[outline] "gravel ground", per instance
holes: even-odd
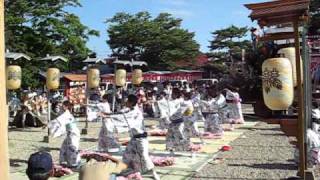
[[[194,175],[192,179],[264,179],[268,180],[275,179],[285,179],[292,176],[295,176],[297,172],[297,167],[293,161],[294,148],[288,141],[288,139],[280,129],[280,125],[272,125],[264,123],[259,123],[259,124],[243,135],[243,136],[231,143],[233,150],[226,152],[222,152],[217,155],[217,159],[208,164],[199,172]]]

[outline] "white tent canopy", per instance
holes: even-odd
[[[117,60],[112,63],[114,64],[129,65],[132,66],[147,66],[148,64],[146,62],[142,61],[131,61],[121,60]]]
[[[17,61],[15,60],[25,59],[29,61],[31,60],[31,57],[30,57],[23,53],[22,53],[6,52],[5,54],[5,58],[7,59]]]
[[[89,57],[82,62],[87,63],[101,63],[106,64],[106,62],[107,64],[106,59],[98,58],[91,58]]]
[[[41,59],[43,61],[52,61],[52,62],[60,60],[65,62],[69,61],[64,57],[60,56],[53,56],[47,55],[46,57]]]

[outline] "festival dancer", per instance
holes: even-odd
[[[172,96],[173,100],[169,103],[174,103],[174,109],[170,109],[173,111],[173,115],[170,118],[171,123],[170,123],[168,131],[166,137],[166,149],[172,152],[176,151],[190,151],[190,144],[191,146],[190,140],[185,136],[184,129],[184,120],[190,116],[192,115],[193,110],[193,106],[191,100],[183,100],[181,92],[178,88],[174,88],[172,92]]]
[[[226,95],[227,103],[229,107],[230,113],[230,117],[234,123],[239,124],[243,124],[244,122],[243,113],[242,115],[241,99],[239,94],[238,93],[236,88],[231,87],[228,89],[226,89]]]
[[[202,101],[202,102],[206,107],[207,111],[202,113],[206,114],[205,127],[205,131],[217,135],[223,135],[224,131],[223,131],[221,114],[222,114],[223,107],[225,106],[225,99],[223,95],[218,93],[217,89],[218,88],[214,85],[209,88],[208,89],[208,95],[210,96],[210,100],[206,101]]]
[[[142,112],[137,105],[138,100],[137,96],[131,94],[128,97],[125,109],[121,110],[121,114],[115,114],[110,116],[116,126],[122,127],[127,126],[129,129],[130,136],[130,140],[123,155],[123,162],[127,164],[128,168],[133,169],[131,170],[142,172],[140,173],[152,172],[155,179],[159,179],[159,177],[154,169],[154,164],[150,158],[148,149],[149,143],[147,139],[147,134],[146,130],[144,126],[144,120]]]
[[[197,121],[199,120],[199,116],[197,111],[195,109],[197,108],[198,111],[198,103],[192,99],[192,93],[190,92],[185,91],[184,94],[184,100],[187,101],[191,101],[193,106],[194,111],[193,112],[191,116],[187,116],[185,117],[184,126],[184,133],[186,138],[190,140],[190,138],[195,137],[199,137],[202,143],[203,143],[203,141],[201,137],[201,134],[199,130]]]
[[[70,110],[72,107],[71,103],[68,101],[64,101],[63,104],[62,108],[63,106],[64,113],[54,120],[50,121],[48,125],[49,130],[51,135],[55,138],[60,136],[64,134],[68,134],[64,140],[60,149],[60,158],[59,160],[60,164],[64,164],[68,167],[76,167],[79,165],[80,161],[80,156],[78,151],[79,149],[80,138],[80,134],[79,130],[76,125],[74,117],[70,112]]]
[[[108,152],[118,152],[120,149],[120,145],[116,139],[115,134],[115,128],[114,124],[110,118],[106,118],[102,117],[102,126],[100,130],[98,141],[98,149],[99,151]],[[99,109],[101,114],[111,114],[111,111],[110,106],[108,102],[108,96],[106,93],[102,98],[102,102],[98,104]]]
[[[169,128],[170,120],[170,113],[171,115],[170,108],[169,97],[165,92],[161,92],[160,95],[160,99],[157,101],[156,106],[158,110],[160,115],[159,120],[159,129],[163,130],[167,130]]]

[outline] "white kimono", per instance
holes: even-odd
[[[80,139],[80,134],[79,130],[76,125],[75,122],[73,115],[67,110],[57,118],[49,123],[48,126],[50,134],[54,137],[58,137],[64,134],[67,134],[61,146],[60,151],[59,160],[60,164],[65,164],[69,167],[75,167],[79,165],[80,161],[79,147]]]
[[[185,115],[186,111],[191,110],[189,109],[193,110],[193,105],[191,101],[190,100],[186,101],[185,101],[181,98],[182,99],[177,99],[172,102],[176,105],[175,109],[176,109],[170,117],[171,122],[166,136],[166,148],[167,150],[182,151],[189,151],[190,149],[190,139],[186,136],[185,132],[184,123],[190,116]]]
[[[118,149],[120,148],[120,144],[117,141],[115,137],[115,128],[114,124],[110,118],[103,118],[101,122],[102,122],[102,124],[99,135],[98,142],[98,151],[108,152],[109,150],[114,149]],[[104,102],[106,103],[99,103],[98,106],[101,112],[106,113],[111,113],[111,110],[108,102]]]
[[[168,129],[169,127],[170,122],[170,118],[177,109],[178,105],[175,101],[169,101],[168,99],[164,98],[158,101],[157,100],[157,105],[159,112],[160,115],[159,120],[159,128],[162,129]]]
[[[153,169],[154,165],[149,155],[149,150],[148,148],[149,144],[146,133],[144,125],[144,120],[143,115],[141,111],[137,105],[132,109],[126,109],[122,111],[122,114],[111,115],[111,118],[116,126],[122,127],[127,126],[129,129],[130,136],[130,140],[123,155],[123,162],[127,164],[129,168],[136,170],[142,173]]]
[[[185,136],[189,139],[192,137],[199,137],[200,135],[200,131],[198,127],[198,121],[203,119],[201,118],[203,118],[200,107],[200,96],[197,96],[191,99],[192,102],[194,110],[191,116],[185,118],[187,119],[184,122],[184,130]]]
[[[224,111],[225,103],[226,103],[225,100],[224,96],[221,94],[215,98],[210,99],[212,100],[206,101],[202,101],[202,102],[207,108],[205,114],[207,114],[205,124],[205,131],[212,133],[221,135],[223,134],[222,119],[222,112]]]
[[[241,100],[239,94],[237,92],[233,92],[229,90],[228,90],[226,95],[226,99],[231,102],[228,103],[228,104],[230,112],[230,118],[233,122],[238,123],[244,123],[243,115],[242,113]]]

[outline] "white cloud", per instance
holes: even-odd
[[[172,14],[174,16],[180,17],[182,18],[186,17],[190,17],[194,15],[195,14],[191,11],[182,9],[175,9],[165,8],[167,9],[162,9],[161,12],[166,12]]]

